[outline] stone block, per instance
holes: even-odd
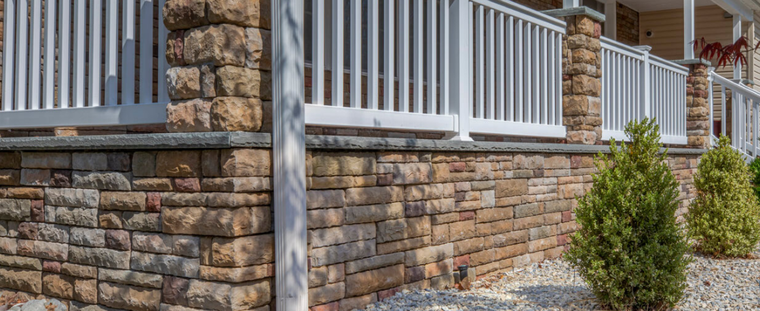
[[[173,67],[168,69],[166,73],[167,88],[170,99],[177,100],[199,98],[201,97],[201,77],[200,68],[197,66],[187,66],[183,67]]]
[[[453,258],[453,245],[452,243],[440,245],[427,247],[409,251],[405,252],[405,266],[414,266],[421,265],[433,262],[437,262],[449,258]]]
[[[216,68],[215,80],[216,84],[216,92],[218,96],[230,96],[247,98],[258,97],[261,95],[260,90],[262,77],[260,71],[243,67],[229,66],[225,66]],[[259,100],[259,109],[261,109],[261,103]]]
[[[214,238],[212,243],[211,258],[211,264],[220,267],[235,267],[252,265],[269,263],[274,261],[274,241],[272,233],[263,235],[248,236],[239,238]]]
[[[131,248],[130,235],[128,231],[120,230],[106,230],[105,247],[112,249],[129,251]]]
[[[398,219],[404,217],[404,204],[400,202],[393,203],[347,207],[345,209],[345,218],[346,224],[379,222],[394,219]]]
[[[201,173],[200,165],[201,153],[200,151],[161,151],[157,153],[156,160],[156,172],[158,177],[198,177]]]
[[[404,265],[399,264],[390,267],[353,274],[346,277],[346,296],[349,297],[357,296],[378,291],[402,285],[404,284]]]
[[[188,305],[192,307],[207,310],[247,310],[267,304],[271,301],[270,284],[267,280],[234,285],[196,280],[191,280],[187,291]]]
[[[75,226],[86,227],[98,227],[98,210],[95,208],[62,207],[47,206],[45,208],[45,214],[46,222],[53,223]]]
[[[244,177],[267,176],[271,176],[271,151],[263,149],[227,149],[221,151],[221,168],[222,176],[227,177]]]
[[[189,280],[170,276],[166,276],[163,281],[162,296],[162,301],[165,303],[187,305],[187,292],[189,288]]]
[[[271,70],[272,66],[272,60],[271,49],[272,51],[271,35],[270,31],[258,28],[246,28],[245,32],[246,40],[246,67],[249,68],[267,70]]]
[[[318,267],[323,266],[370,257],[376,254],[376,240],[365,240],[326,247],[316,248],[311,251],[312,265],[314,267]]]
[[[511,179],[509,180],[500,180],[496,182],[495,196],[498,198],[504,197],[508,197],[521,195],[528,194],[528,185],[526,179]]]
[[[265,264],[261,265],[233,268],[228,268],[205,266],[201,266],[200,271],[200,278],[205,280],[238,283],[257,280],[273,276],[273,266],[270,264]]]
[[[308,190],[307,193],[307,209],[326,208],[342,207],[345,206],[345,196],[343,190]]]
[[[18,254],[21,255],[52,260],[59,261],[66,261],[69,257],[69,245],[65,244],[50,242],[25,240],[18,240]]]
[[[139,177],[154,177],[156,173],[156,154],[152,152],[135,152],[133,156],[132,167],[132,172],[134,176]]]
[[[0,199],[0,220],[26,221],[30,220],[31,214],[31,205],[32,205],[30,200],[8,199]]]
[[[405,256],[403,252],[398,253],[386,254],[358,260],[345,263],[345,273],[350,275],[359,272],[381,268],[397,264],[400,264],[404,262],[404,258]]]
[[[231,65],[241,67],[245,66],[246,49],[244,28],[229,24],[219,24],[195,28],[185,31],[184,59],[187,64],[192,64],[212,63],[216,66],[220,66]]]
[[[51,181],[51,171],[47,169],[21,169],[20,183],[21,185],[34,186],[49,186]]]
[[[157,232],[161,232],[161,214],[159,213],[126,212],[123,212],[123,217],[122,217],[124,229],[142,231]]]
[[[51,274],[47,273],[43,275],[42,285],[43,283],[43,293],[54,297],[71,300],[74,296],[74,279],[68,276],[61,275],[57,274]]]
[[[307,211],[307,229],[316,229],[323,228],[340,226],[344,224],[344,220],[345,216],[344,209],[340,208],[334,209],[327,209],[313,210]]]
[[[10,152],[0,152],[0,169],[20,169],[22,160],[22,153],[17,151],[12,151]]]
[[[12,268],[0,267],[0,288],[23,291],[31,293],[42,293],[42,271],[32,271]]]
[[[85,153],[72,153],[72,167],[74,170],[89,171],[103,171],[108,170],[108,166],[107,155],[104,153],[89,152]]]
[[[83,189],[55,188],[45,188],[45,203],[49,205],[75,207],[84,207],[93,208],[98,207],[99,199],[99,194],[97,190]]]
[[[77,245],[93,247],[105,247],[105,230],[101,229],[96,229],[76,227],[72,227],[70,230],[70,235],[69,242],[73,245]]]
[[[165,26],[170,30],[187,29],[208,24],[208,21],[206,11],[206,0],[170,0],[166,2],[163,11],[163,21]]]
[[[121,251],[103,248],[91,248],[87,247],[71,246],[69,249],[69,261],[73,263],[87,265],[109,268],[120,269],[129,269],[130,256],[130,252],[126,251]]]
[[[390,220],[377,223],[378,237],[378,242],[381,243],[427,235],[431,234],[431,225],[429,216],[422,216],[422,217],[398,219],[396,220]]]
[[[37,270],[35,271],[43,270],[43,264],[41,259],[18,256],[8,255],[0,255],[0,266],[16,268],[30,270]]]
[[[341,155],[317,153],[313,157],[311,162],[314,176],[341,176],[350,175],[354,176],[363,175],[370,175],[376,173],[376,156],[372,153],[342,153]]]
[[[79,188],[110,190],[118,190],[127,191],[131,190],[131,181],[132,177],[131,173],[113,172],[91,172],[75,171],[71,174],[73,179],[72,186]]]
[[[309,306],[312,306],[322,304],[333,301],[336,301],[344,297],[345,297],[345,283],[341,282],[340,283],[328,284],[318,287],[308,289]]]
[[[43,241],[55,242],[60,243],[69,243],[69,227],[65,226],[52,224],[40,223],[38,227],[38,231],[37,238]]]
[[[161,288],[163,283],[163,276],[161,275],[125,270],[116,270],[101,268],[98,274],[98,280],[107,282],[151,288]]]
[[[428,183],[432,182],[432,167],[430,163],[405,163],[401,164],[384,164],[378,165],[378,173],[392,173],[393,179],[393,184],[415,184]]]
[[[149,289],[138,287],[105,282],[100,282],[98,286],[98,302],[103,305],[114,308],[132,310],[158,311],[161,303],[161,291],[157,289]]]
[[[24,168],[51,169],[71,169],[71,153],[39,152],[23,152],[22,157],[21,166]]]
[[[119,192],[101,191],[100,208],[104,210],[142,211],[145,211],[146,207],[146,194],[142,192]]]
[[[239,131],[256,132],[261,129],[263,114],[261,99],[256,98],[226,97],[218,97],[214,99],[211,109],[212,124],[214,131]],[[241,81],[241,83],[251,84],[254,81]],[[231,83],[229,80],[222,83]],[[250,92],[258,92],[256,89]],[[238,89],[234,91],[240,93]]]
[[[190,278],[197,278],[199,274],[200,264],[199,259],[192,259],[183,257],[168,255],[144,253],[133,251],[132,252],[130,267],[133,270],[144,271]]]
[[[167,114],[166,129],[170,132],[207,132],[212,131],[211,112],[212,101],[205,99],[192,99],[184,101],[174,102],[166,106]]]
[[[0,185],[7,186],[12,186],[19,185],[20,181],[20,172],[19,170],[7,169],[4,169],[0,170]]]
[[[374,187],[356,188],[346,189],[346,202],[348,206],[370,205],[375,204],[381,204],[395,202],[399,202],[403,200],[403,187],[390,186],[388,187]]]
[[[210,193],[207,197],[207,203],[209,207],[233,207],[256,206],[269,205],[271,202],[271,197],[269,193]]]

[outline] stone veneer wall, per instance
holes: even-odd
[[[51,296],[64,300],[72,310],[105,310],[109,308],[132,310],[273,310],[273,230],[272,226],[270,149],[224,149],[220,150],[193,150],[102,152],[0,152],[0,291],[19,291],[34,296]],[[573,154],[372,151],[368,150],[307,150],[308,221],[310,254],[309,295],[311,310],[349,310],[387,297],[403,289],[453,287],[458,276],[457,265],[470,265],[472,277],[508,270],[560,256],[570,233],[577,229],[572,210],[577,204],[575,197],[591,187],[592,154]],[[681,199],[687,201],[695,195],[692,183],[698,156],[675,156],[668,161],[681,184]]]

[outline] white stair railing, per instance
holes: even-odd
[[[166,85],[165,73],[169,66],[165,58],[167,31],[160,19],[154,24],[154,11],[161,17],[165,0],[136,0],[123,2],[108,0],[4,0],[3,87],[0,115],[0,129],[35,128],[62,126],[96,126],[164,123],[166,119],[165,107],[169,100]],[[153,46],[157,46],[157,54],[153,55]],[[140,50],[136,48],[139,34]],[[154,37],[154,28],[159,36]],[[154,56],[158,61],[154,67]]]
[[[645,118],[656,118],[663,143],[674,144],[687,144],[686,121],[686,78],[688,74],[687,68],[655,56],[649,53],[650,47],[646,46],[631,47],[602,36],[601,40],[602,72],[602,98],[603,140],[614,138],[619,141],[627,139],[623,131],[628,122]]]
[[[732,147],[742,152],[748,159],[756,157],[760,154],[760,149],[758,143],[760,132],[758,121],[760,114],[760,93],[742,84],[723,77],[711,70],[709,74],[709,91],[708,100],[710,104],[710,111],[712,116],[715,98],[714,94],[716,87],[719,100],[717,104],[721,105],[722,116],[720,133],[731,138]],[[711,140],[714,146],[716,138],[712,126],[712,118],[711,116],[710,125]]]

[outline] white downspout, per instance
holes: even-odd
[[[684,0],[684,59],[693,59],[695,58],[693,46],[692,44],[695,39],[694,22],[694,12],[695,8],[694,4],[694,0]]]

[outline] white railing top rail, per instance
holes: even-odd
[[[523,21],[538,25],[545,28],[565,34],[566,32],[566,22],[527,7],[511,1],[499,0],[469,0],[473,3],[485,6],[515,17],[522,19]]]
[[[673,71],[680,73],[687,76],[690,70],[686,67],[673,62],[651,54],[649,56],[650,63],[655,66],[661,67],[661,68]]]
[[[716,82],[737,93],[754,101],[760,102],[760,92],[741,84],[726,78],[713,71],[710,74],[710,78],[712,78],[714,82]]]
[[[632,57],[641,58],[647,53],[643,50],[632,46],[627,45],[606,37],[602,36],[600,38],[601,47],[608,50]]]

